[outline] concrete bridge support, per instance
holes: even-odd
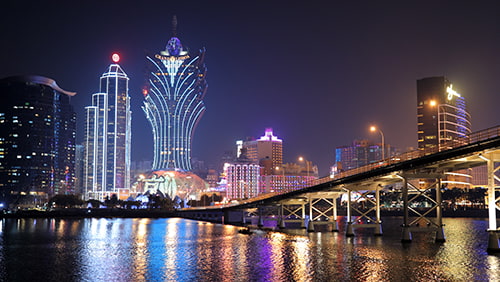
[[[412,231],[435,231],[435,242],[445,242],[445,238],[442,220],[442,198],[441,196],[442,184],[441,180],[443,176],[439,173],[421,173],[409,174],[410,173],[398,176],[403,180],[402,194],[403,202],[403,210],[404,214],[402,228],[402,242],[412,242]],[[432,206],[423,212],[411,207],[411,203],[420,199],[424,199],[434,206]],[[408,181],[409,178],[418,180],[420,179],[424,179],[424,187],[417,187]],[[430,220],[427,216],[433,211],[435,211],[436,215],[434,220]],[[410,212],[417,217],[414,220],[410,222]],[[430,193],[434,187],[435,193],[435,198],[433,199]],[[422,221],[426,222],[426,226],[422,227],[420,225]]]
[[[410,242],[412,241],[412,237],[411,230],[410,230],[408,206],[409,206],[408,195],[408,180],[406,177],[402,177],[403,181],[402,193],[403,203],[403,212],[404,212],[402,228],[402,237],[401,241],[404,242]]]
[[[280,229],[283,229],[287,227],[287,223],[300,223],[300,228],[306,228],[306,221],[307,221],[305,209],[306,203],[306,199],[302,198],[297,198],[293,199],[289,199],[285,200],[279,202],[278,207],[278,224],[277,224]]]
[[[309,218],[307,226],[307,231],[309,232],[313,232],[315,231],[314,226],[314,217],[312,212],[313,208],[313,201],[311,195],[309,195],[309,214],[308,218]]]
[[[354,236],[353,228],[352,223],[351,204],[351,200],[352,196],[351,194],[351,190],[348,190],[347,194],[348,198],[347,203],[347,216],[346,235],[347,237],[351,237]]]
[[[334,232],[338,231],[337,214],[337,200],[342,193],[340,192],[316,192],[309,194],[309,216],[308,231],[310,232],[315,231],[315,225],[327,225]]]
[[[375,183],[364,187],[350,187],[348,190],[348,194],[347,217],[348,219],[346,231],[346,237],[354,236],[353,230],[356,228],[374,228],[374,236],[380,236],[383,234],[382,229],[380,210],[380,195],[381,185]],[[359,194],[359,197],[353,201],[352,198],[352,190],[356,190]],[[353,215],[352,214],[354,210],[358,214],[353,221],[352,219]],[[364,220],[367,222],[360,223]],[[353,205],[357,203],[357,207]],[[364,189],[362,190],[357,190],[357,189]]]
[[[491,154],[480,155],[480,157],[486,161],[487,165],[488,181],[488,203],[489,223],[487,233],[488,231],[488,240],[487,253],[500,253],[499,235],[498,237],[499,230],[497,226],[496,210],[500,208],[500,197],[496,198],[495,192],[499,189],[496,189],[495,180],[500,182],[500,178],[495,174],[499,171],[500,167],[495,168],[495,161],[500,161],[500,157],[499,154],[495,155]]]

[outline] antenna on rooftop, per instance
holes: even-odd
[[[172,33],[173,37],[176,37],[177,35],[177,30],[176,32],[177,26],[177,20],[176,15],[174,15],[172,21]]]

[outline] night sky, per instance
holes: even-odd
[[[300,155],[318,165],[322,177],[334,161],[334,151],[337,146],[348,145],[356,138],[367,138],[380,143],[380,135],[369,133],[370,124],[381,126],[386,142],[403,150],[417,145],[416,120],[416,79],[433,76],[445,76],[452,82],[455,89],[465,97],[472,120],[473,132],[499,125],[500,89],[500,1],[174,1],[6,1],[0,9],[0,78],[21,74],[36,74],[54,79],[62,89],[78,92],[72,101],[78,116],[78,142],[83,140],[84,107],[91,104],[91,95],[99,90],[99,78],[111,62],[111,53],[121,53],[121,65],[130,78],[129,93],[132,99],[132,160],[147,160],[152,158],[152,131],[141,108],[145,73],[146,53],[155,54],[164,49],[172,33],[172,17],[176,14],[178,22],[177,34],[183,44],[193,52],[204,46],[207,50],[206,57],[208,90],[204,100],[207,109],[195,132],[192,156],[216,165],[224,152],[234,148],[236,139],[262,136],[266,127],[273,127],[276,136],[284,140],[284,162],[295,162]]]

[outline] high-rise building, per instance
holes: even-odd
[[[107,70],[100,78],[100,91],[92,95],[92,106],[86,106],[85,141],[85,151],[84,182],[85,198],[102,200],[114,194],[126,199],[130,186],[130,165],[131,143],[131,122],[130,99],[128,92],[128,86],[129,78],[118,63],[120,57],[115,53],[112,58],[114,63],[110,64]]]
[[[447,142],[453,141],[454,145],[464,142],[465,137],[471,133],[471,117],[466,108],[465,99],[453,87],[450,81],[444,77],[430,77],[417,80],[417,116],[418,138],[418,149],[423,150],[433,148],[437,151],[448,149]],[[454,172],[446,172],[446,179],[441,182],[449,188],[470,188],[471,184],[470,170],[463,170]],[[422,183],[427,183],[423,180]]]
[[[471,133],[471,126],[470,115],[466,110],[465,99],[458,93],[453,88],[452,84],[444,77],[430,77],[417,80],[417,116],[418,138],[418,148],[422,150],[427,148],[438,147],[438,150],[447,149],[442,147],[444,143],[452,140],[460,142],[460,139]]]
[[[54,80],[40,76],[15,76],[6,78],[0,80],[0,92],[2,99],[0,106],[0,203],[4,206],[35,206],[43,204],[52,196],[56,194],[69,194],[74,193],[74,169],[76,126],[76,115],[70,102],[75,93],[62,90]]]
[[[177,169],[191,171],[191,159],[192,139],[197,125],[205,110],[203,99],[207,88],[206,75],[206,68],[204,62],[205,49],[201,49],[195,54],[190,54],[187,49],[176,36],[176,19],[174,16],[173,27],[173,35],[167,43],[165,50],[153,56],[147,56],[148,77],[147,84],[143,91],[144,97],[143,110],[152,127],[154,155],[152,170]]]
[[[75,150],[75,190],[74,188],[75,194],[82,195],[84,195],[85,192],[83,188],[83,181],[84,161],[84,157],[85,149],[83,145],[79,144],[77,144]]]
[[[229,200],[246,199],[256,197],[261,193],[259,185],[260,171],[260,165],[247,157],[247,150],[243,147],[240,154],[235,161],[226,163],[224,166],[224,174],[226,177],[226,196]]]
[[[248,159],[255,163],[259,164],[264,160],[263,164],[269,163],[269,166],[263,166],[265,174],[272,174],[276,167],[281,167],[283,163],[283,141],[273,134],[272,128],[266,128],[265,134],[258,139],[253,139],[242,141],[237,141],[236,144],[239,152],[240,148],[245,148],[246,150]],[[270,159],[270,161],[266,161],[266,159]]]

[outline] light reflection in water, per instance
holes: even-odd
[[[238,234],[239,227],[173,218],[169,219],[104,219],[2,219],[0,226],[0,281],[29,281],[43,278],[47,281],[407,281],[423,281],[430,280],[457,281],[500,280],[500,256],[490,256],[485,253],[487,238],[487,221],[472,219],[444,219],[447,242],[440,244],[434,243],[433,233],[414,233],[412,244],[400,244],[400,219],[384,220],[384,237],[375,237],[367,230],[356,230],[355,238],[346,238],[342,224],[340,232],[308,233],[304,230],[290,230],[285,233],[255,231],[252,235]]]
[[[133,242],[132,253],[133,258],[132,259],[133,267],[132,265],[133,274],[132,276],[134,281],[145,281],[147,276],[148,260],[148,249],[147,242],[148,244],[147,236],[148,232],[147,231],[148,224],[150,223],[150,219],[134,219],[132,223],[132,232],[133,236],[132,238]]]

